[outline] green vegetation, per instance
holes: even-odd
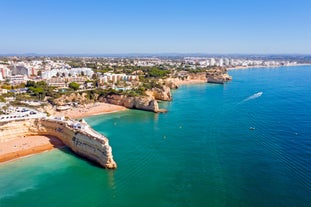
[[[85,97],[89,100],[95,100],[96,96],[96,91],[94,90],[90,90],[92,91],[88,91],[84,92],[86,93]]]
[[[0,96],[0,102],[6,102],[5,98],[2,96]]]
[[[67,62],[72,68],[75,68],[84,67],[84,65],[82,61],[78,60],[74,60]]]
[[[40,100],[43,100],[45,98],[47,90],[46,89],[48,88],[47,84],[43,81],[37,82],[31,81],[27,81],[26,86],[31,94],[36,97]]]
[[[142,70],[146,73],[146,77],[160,78],[164,78],[168,76],[170,73],[170,71],[169,70],[163,69],[156,67],[150,67],[152,68],[144,69]]]
[[[7,89],[8,90],[21,88],[25,88],[25,84],[23,83],[22,83],[18,85],[12,85],[8,83],[3,83],[1,86],[2,89]]]
[[[54,98],[56,98],[60,97],[60,94],[54,91],[55,87],[50,87],[46,82],[42,81],[37,82],[33,81],[27,81],[26,86],[27,88],[28,86],[28,91],[33,98],[40,100],[45,100],[43,99],[47,96]],[[25,94],[24,97],[28,95],[26,94]]]
[[[79,89],[80,86],[81,85],[75,82],[71,82],[70,84],[69,82],[69,88],[73,89],[75,91]]]

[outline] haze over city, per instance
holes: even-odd
[[[282,0],[264,1],[256,0],[252,1],[240,0],[200,1],[202,0],[182,1],[173,0],[143,1],[138,0],[132,1],[119,0],[115,1],[100,1],[94,0],[90,1],[72,0],[63,1],[57,0],[42,1],[32,0],[27,1],[12,0],[0,2],[1,11],[0,16],[2,20],[0,38],[0,54],[23,54],[27,53],[48,54],[88,54],[161,53],[209,53],[228,54],[232,53],[255,54],[311,54],[311,30],[310,26],[311,18],[311,2],[307,0]]]

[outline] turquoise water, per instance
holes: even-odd
[[[311,66],[287,67],[275,69],[254,69],[233,71],[229,73],[235,78],[230,83],[223,85],[202,84],[184,86],[173,92],[174,102],[161,104],[170,111],[164,115],[134,110],[106,115],[90,117],[87,120],[95,129],[109,137],[115,159],[118,164],[118,170],[105,170],[75,156],[68,150],[55,150],[5,164],[0,166],[0,206],[113,206],[233,206],[311,206]]]

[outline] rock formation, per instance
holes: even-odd
[[[197,73],[188,73],[188,77],[187,75],[188,80],[203,80],[203,81],[207,80],[206,73],[204,72],[201,72]]]
[[[175,81],[171,80],[172,79],[168,79],[165,81],[165,85],[171,89],[178,89],[178,86]]]
[[[120,95],[115,94],[111,95],[108,95],[104,97],[99,97],[99,101],[108,103],[123,106],[132,109],[138,109],[147,111],[158,112],[163,112],[163,110],[159,109],[158,103],[157,102],[154,98],[146,96],[132,97],[131,97],[124,95]]]
[[[3,142],[8,141],[17,137],[31,135],[49,135],[57,137],[59,139],[74,152],[95,162],[99,164],[105,168],[114,169],[117,167],[112,155],[112,151],[107,138],[93,130],[85,123],[80,123],[67,121],[63,121],[50,118],[39,118],[35,119],[28,119],[16,121],[0,122],[0,143]]]
[[[53,100],[54,104],[58,106],[62,106],[68,104],[66,103],[76,102],[80,104],[84,104],[90,102],[90,101],[87,97],[87,93],[72,93],[68,95],[63,95],[59,98]]]
[[[169,87],[164,85],[160,88],[153,88],[150,90],[146,91],[146,94],[151,97],[152,97],[157,100],[167,101],[171,101],[172,99],[171,91]]]
[[[207,82],[210,83],[217,83],[222,84],[228,81],[232,80],[232,77],[227,74],[227,69],[223,68],[214,68],[216,69],[211,69],[207,70],[206,74]]]

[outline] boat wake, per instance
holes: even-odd
[[[241,102],[239,103],[243,103],[253,99],[260,98],[258,97],[262,96],[263,92],[260,92],[256,93],[252,95],[245,99]]]

